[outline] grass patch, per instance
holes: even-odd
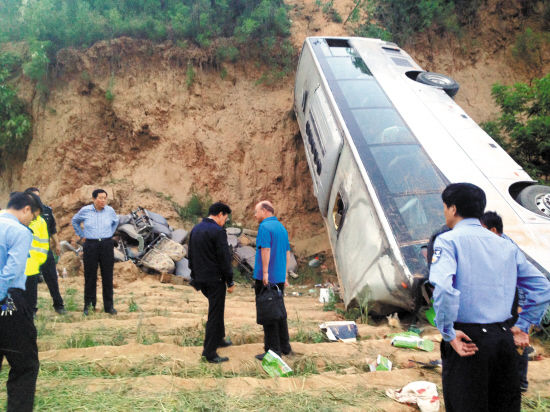
[[[204,337],[205,329],[203,324],[202,327],[180,327],[174,330],[171,334],[175,335],[173,342],[180,346],[202,346],[204,342]]]
[[[78,306],[76,302],[76,298],[77,290],[73,288],[67,288],[65,292],[64,302],[64,306],[67,311],[70,312],[77,311],[79,310]]]
[[[349,408],[358,408],[365,411],[379,410],[376,403],[387,399],[382,391],[365,390],[359,387],[345,391],[336,389],[319,393],[300,391],[282,394],[274,391],[258,390],[253,395],[246,397],[228,395],[221,389],[172,391],[161,394],[149,394],[139,390],[120,386],[116,387],[107,386],[103,389],[91,391],[84,385],[49,383],[39,379],[35,401],[35,411],[53,411],[84,410],[86,405],[94,410],[126,410],[145,411],[156,410],[179,411],[220,411],[256,410],[269,411],[273,410],[312,411],[338,411]],[[5,391],[1,391],[0,401],[5,401]]]
[[[127,331],[116,329],[112,335],[106,334],[104,330],[91,331],[83,333],[73,333],[65,342],[64,348],[83,348],[97,346],[121,346],[127,343],[126,338]]]
[[[139,309],[139,307],[133,298],[134,297],[131,297],[128,306],[128,312],[137,312]]]

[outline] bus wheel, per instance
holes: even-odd
[[[449,77],[442,74],[431,72],[420,72],[416,78],[416,81],[428,85],[441,88],[452,98],[456,95],[459,89],[459,85],[456,81]]]
[[[519,194],[517,198],[518,203],[527,209],[538,214],[548,217],[550,217],[550,187],[542,185],[531,185],[523,189]]]

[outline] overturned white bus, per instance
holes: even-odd
[[[382,314],[401,309],[414,310],[416,279],[426,278],[426,261],[421,250],[433,232],[444,224],[440,193],[450,182],[471,182],[484,189],[488,199],[487,210],[496,210],[503,218],[505,231],[547,276],[550,269],[550,187],[539,185],[452,100],[459,85],[447,76],[426,72],[395,44],[376,39],[356,38],[310,37],[305,40],[296,75],[294,108],[303,139],[316,197],[328,231],[345,306],[353,302],[368,306],[370,312]]]

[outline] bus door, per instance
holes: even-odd
[[[316,194],[321,212],[325,217],[327,216],[329,199],[332,185],[339,157],[343,144],[343,138],[332,113],[332,109],[327,99],[324,91],[322,87],[318,86],[315,90],[311,99],[308,112],[306,119],[306,138],[310,156],[310,165],[317,190]]]

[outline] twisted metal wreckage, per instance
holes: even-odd
[[[119,215],[119,224],[113,236],[115,243],[114,253],[116,262],[131,261],[145,273],[166,273],[181,277],[188,282],[192,278],[187,257],[187,241],[189,232],[184,229],[173,229],[165,218],[161,215],[143,208],[139,207],[127,215]],[[256,231],[234,227],[226,228],[228,242],[234,261],[238,265],[242,272],[251,275],[254,269],[255,257],[255,245]],[[71,251],[79,256],[83,247],[74,248],[68,241],[61,241],[62,252]],[[296,259],[291,255],[288,270],[295,271],[297,264]]]

